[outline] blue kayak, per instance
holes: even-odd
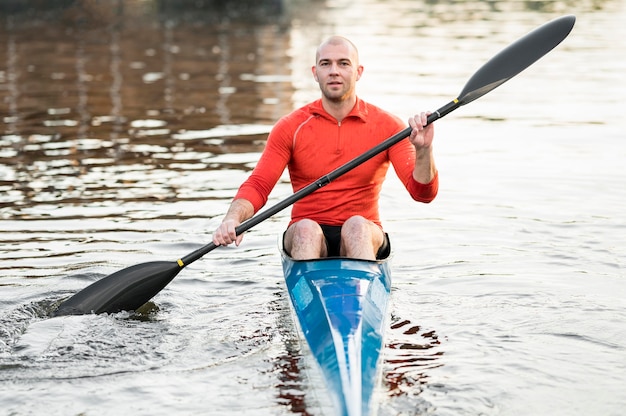
[[[326,386],[338,416],[365,416],[370,414],[372,396],[379,379],[378,365],[381,352],[391,286],[389,266],[387,260],[371,261],[336,257],[302,261],[292,259],[281,250],[284,275],[293,308],[302,332],[326,382]]]

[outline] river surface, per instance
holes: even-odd
[[[472,73],[497,52],[542,23],[568,13],[578,16],[573,32],[561,45],[507,84],[436,122],[436,156],[441,180],[438,198],[429,205],[413,203],[392,172],[382,191],[381,214],[393,245],[393,290],[378,404],[380,415],[622,415],[626,406],[626,122],[626,3],[621,0],[507,1],[368,0],[231,2],[223,6],[211,1],[5,1],[0,2],[0,413],[7,415],[318,415],[320,401],[307,374],[309,364],[291,318],[276,242],[289,219],[288,209],[252,228],[239,248],[219,248],[185,269],[142,312],[48,318],[55,304],[98,279],[130,265],[153,260],[174,260],[209,242],[234,193],[255,164],[272,124],[282,115],[320,95],[310,73],[316,45],[329,34],[343,34],[358,44],[365,72],[358,85],[359,96],[405,118],[418,111],[436,109],[454,99]],[[273,191],[269,204],[277,203],[292,193],[286,177]]]

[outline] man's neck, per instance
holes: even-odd
[[[329,100],[325,97],[322,97],[322,104],[324,109],[340,123],[351,111],[354,107],[357,100],[356,96],[351,97],[351,98],[337,102]]]

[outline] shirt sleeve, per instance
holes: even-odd
[[[279,121],[274,127],[270,133],[267,140],[266,146],[256,166],[246,181],[240,187],[234,198],[235,199],[246,199],[253,205],[255,213],[261,209],[266,203],[270,193],[276,184],[286,167],[291,155],[291,136],[284,121]]]
[[[427,184],[423,184],[417,181],[411,177],[411,180],[409,181],[407,189],[413,199],[419,202],[428,203],[435,199],[438,192],[439,180],[438,172],[435,172],[435,175],[431,182]]]
[[[438,192],[439,181],[438,172],[435,172],[434,178],[427,184],[423,184],[417,181],[413,177],[413,172],[415,164],[415,148],[406,138],[400,142],[396,144],[389,149],[389,157],[392,164],[397,175],[402,182],[412,198],[416,201],[426,203],[431,202],[436,196]]]

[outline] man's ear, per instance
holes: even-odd
[[[360,79],[364,70],[364,67],[361,65],[359,65],[357,69],[357,82]]]
[[[311,66],[313,67],[311,68],[314,79],[317,82],[319,82],[316,72],[316,68],[315,66]]]

